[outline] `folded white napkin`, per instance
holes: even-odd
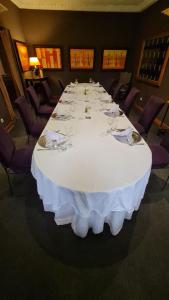
[[[106,94],[102,94],[100,99],[103,101],[107,101],[112,102],[112,98],[111,95]]]
[[[109,111],[113,113],[119,112],[119,105],[113,102],[112,105],[111,109]],[[111,97],[111,96],[110,95],[110,97]]]
[[[104,114],[111,117],[115,118],[115,117],[119,116],[119,105],[113,102],[112,105],[112,107],[111,108],[104,111]]]
[[[74,87],[75,85],[76,87],[76,84],[71,82],[70,81],[70,86]]]
[[[124,142],[128,142],[129,144],[133,143],[132,132],[132,128],[130,127],[127,128],[123,130],[124,129],[120,129],[112,130],[111,134],[121,141]]]
[[[100,86],[100,83],[98,82],[94,84],[96,85],[94,86]]]
[[[112,135],[117,136],[127,136],[131,134],[132,133],[132,129],[130,127],[123,130],[124,129],[118,129],[112,130]]]
[[[46,145],[46,147],[53,147],[53,146],[61,143],[65,141],[65,136],[56,132],[49,130],[48,129],[45,133]]]

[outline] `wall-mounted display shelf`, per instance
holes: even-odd
[[[169,55],[169,33],[162,36],[159,36],[153,37],[144,41],[142,45],[141,53],[137,74],[137,79],[154,85],[160,86],[165,70],[167,63]]]

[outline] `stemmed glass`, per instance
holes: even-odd
[[[109,127],[107,131],[107,133],[111,133],[112,130],[116,130],[117,128],[117,124],[118,126],[117,121],[119,121],[115,118],[108,118],[108,122],[107,120]]]

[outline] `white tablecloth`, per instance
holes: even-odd
[[[32,160],[32,173],[37,182],[37,187],[39,195],[43,202],[44,210],[55,213],[55,220],[58,225],[67,224],[71,224],[74,233],[82,237],[86,236],[89,228],[92,228],[94,233],[99,233],[103,231],[103,227],[105,222],[109,224],[112,235],[118,234],[123,225],[124,219],[131,219],[133,211],[138,209],[141,201],[144,195],[145,189],[150,175],[152,159],[150,150],[146,143],[142,140],[146,144],[132,146],[120,142],[107,132],[110,127],[110,118],[112,122],[111,126],[115,126],[118,128],[126,128],[132,125],[128,119],[124,116],[113,119],[104,114],[104,109],[110,109],[113,103],[106,103],[110,98],[103,88],[90,84],[79,84],[74,87],[66,87],[67,93],[63,93],[61,97],[61,101],[54,110],[59,114],[71,114],[74,118],[64,121],[50,118],[45,129],[56,130],[68,135],[73,146],[65,151],[36,151],[40,146],[37,144],[34,150]],[[69,105],[66,101],[72,101]],[[91,120],[85,117],[91,117]]]

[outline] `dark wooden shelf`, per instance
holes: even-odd
[[[155,36],[143,41],[142,45],[140,58],[137,73],[136,79],[146,83],[158,86],[160,86],[161,82],[163,78],[166,66],[168,61],[169,55],[169,32],[166,33],[162,35]]]

